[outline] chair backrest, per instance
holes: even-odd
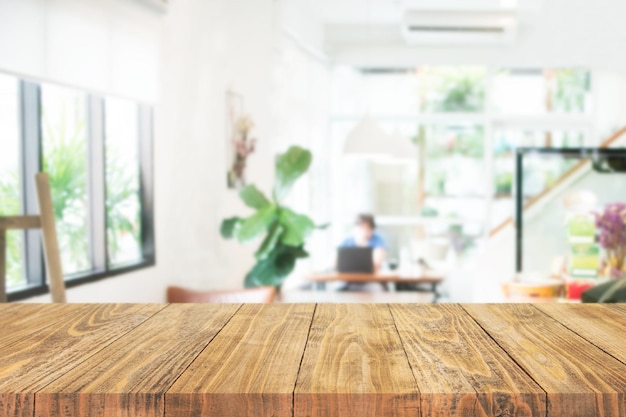
[[[40,215],[22,216],[0,217],[0,302],[6,302],[6,231],[12,229],[42,229],[43,246],[47,270],[48,281],[53,303],[66,303],[65,285],[57,236],[48,174],[39,172],[35,177]]]
[[[276,295],[276,291],[274,287],[262,287],[250,289],[226,291],[195,291],[177,287],[167,287],[167,302],[170,303],[270,303],[274,301]]]

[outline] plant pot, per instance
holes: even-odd
[[[603,284],[594,287],[587,290],[582,293],[582,303],[597,303],[602,297],[612,286],[616,284],[616,281],[610,281]],[[623,286],[613,294],[607,299],[603,302],[610,303],[621,303],[626,302],[626,286]]]

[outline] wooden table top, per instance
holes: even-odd
[[[271,417],[502,416],[626,416],[626,305],[424,304],[298,304],[128,305],[90,304],[58,305],[0,304],[0,417],[62,416]]]
[[[335,281],[354,282],[365,283],[363,282],[396,283],[439,283],[444,280],[444,275],[438,272],[431,271],[418,274],[408,275],[396,273],[374,273],[370,274],[366,273],[341,273],[335,272],[323,273],[319,273],[308,276],[306,279],[312,282],[331,282]]]

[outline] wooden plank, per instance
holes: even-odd
[[[15,321],[30,318],[38,318],[42,316],[45,316],[48,311],[47,309],[52,306],[49,304],[23,303],[8,303],[6,304],[0,305],[0,327],[3,331],[3,336],[7,334],[6,329]]]
[[[563,305],[555,304],[547,304],[535,306],[544,312],[593,344],[616,358],[626,365],[626,314],[619,312],[600,304],[567,304]]]
[[[317,306],[296,386],[294,404],[296,417],[330,417],[357,416],[362,417],[419,416],[419,391],[388,306],[377,304],[324,304]]]
[[[37,229],[41,227],[41,222],[39,216],[5,216],[0,218],[0,230],[19,229]]]
[[[626,303],[620,303],[618,304],[604,304],[605,306],[606,307],[615,311],[619,311],[623,313],[626,313]]]
[[[291,417],[293,408],[293,392],[300,363],[304,350],[315,306],[310,304],[246,304],[238,312],[166,393],[165,417],[195,416],[214,417],[242,417],[246,416],[265,417]]]
[[[548,416],[561,416],[584,417],[595,416],[614,417],[626,415],[626,366],[565,327],[530,304],[492,305],[468,304],[462,306],[526,372],[548,393]]]
[[[42,308],[43,304],[33,304],[11,303],[8,303],[0,305],[0,329],[4,329],[4,326],[10,324],[14,318],[22,318],[36,313]]]
[[[104,416],[134,416],[155,417],[164,415],[164,393],[239,309],[239,304],[208,304],[204,305],[178,304],[169,306],[155,315],[147,321],[76,367],[36,394],[36,416],[41,417],[68,415],[77,416],[96,416],[104,410]]]
[[[546,416],[546,394],[474,321],[459,305],[391,305],[391,310],[421,393],[421,416]]]
[[[61,304],[8,304],[0,310],[0,329],[2,329],[2,336],[0,339],[0,350],[20,340],[34,336],[43,329],[60,321],[70,318],[78,310],[74,309],[63,309]],[[86,309],[86,305],[80,305]]]
[[[44,254],[46,259],[47,275],[51,295],[53,303],[66,303],[66,298],[65,285],[63,273],[59,246],[57,234],[51,193],[50,190],[49,179],[47,174],[41,172],[36,174],[35,178],[39,204]]]
[[[57,325],[45,327],[37,335],[17,342],[0,351],[0,417],[32,417],[34,413],[34,393],[47,385],[149,318],[164,307],[164,305],[133,305],[95,304],[87,306],[70,304],[61,309],[71,312],[70,317]]]

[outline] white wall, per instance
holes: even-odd
[[[162,14],[149,10],[138,1],[120,0],[0,0],[0,70],[39,80],[48,80],[80,88],[152,102],[157,99],[160,37]]]
[[[295,142],[322,151],[326,132],[329,74],[326,65],[307,49],[316,48],[314,36],[307,37],[307,48],[285,35],[282,29],[283,3],[272,0],[175,0],[165,15],[130,0],[104,0],[90,3],[91,13],[98,15],[104,5],[117,1],[142,12],[150,27],[157,20],[157,49],[160,59],[156,65],[159,75],[155,133],[155,216],[157,255],[156,267],[67,290],[69,302],[95,301],[104,302],[164,302],[165,287],[172,284],[201,289],[241,288],[245,274],[252,265],[254,247],[222,240],[219,234],[219,224],[224,217],[250,213],[239,200],[236,191],[228,190],[226,184],[225,94],[229,88],[244,96],[245,111],[251,115],[255,123],[253,134],[258,140],[257,150],[249,159],[247,179],[266,191],[272,186],[274,154]],[[293,201],[308,203],[323,198],[323,189],[315,185],[320,183],[310,179],[297,184]],[[0,68],[12,64],[11,71],[32,74],[30,67],[17,63],[0,48]],[[50,73],[45,65],[42,77],[64,81],[72,72]],[[48,13],[57,7],[57,0],[41,1]],[[81,49],[70,44],[66,55],[80,54]],[[139,75],[133,72],[127,75],[141,83]],[[41,296],[29,301],[46,301],[49,297]],[[34,10],[23,12],[30,16],[40,16]],[[80,24],[89,28],[91,20],[85,19]],[[315,161],[323,161],[325,157],[321,154]],[[103,84],[108,89],[116,86]]]
[[[601,142],[607,139],[616,131],[626,125],[626,71],[616,71],[599,69],[593,72],[593,106],[595,137]]]

